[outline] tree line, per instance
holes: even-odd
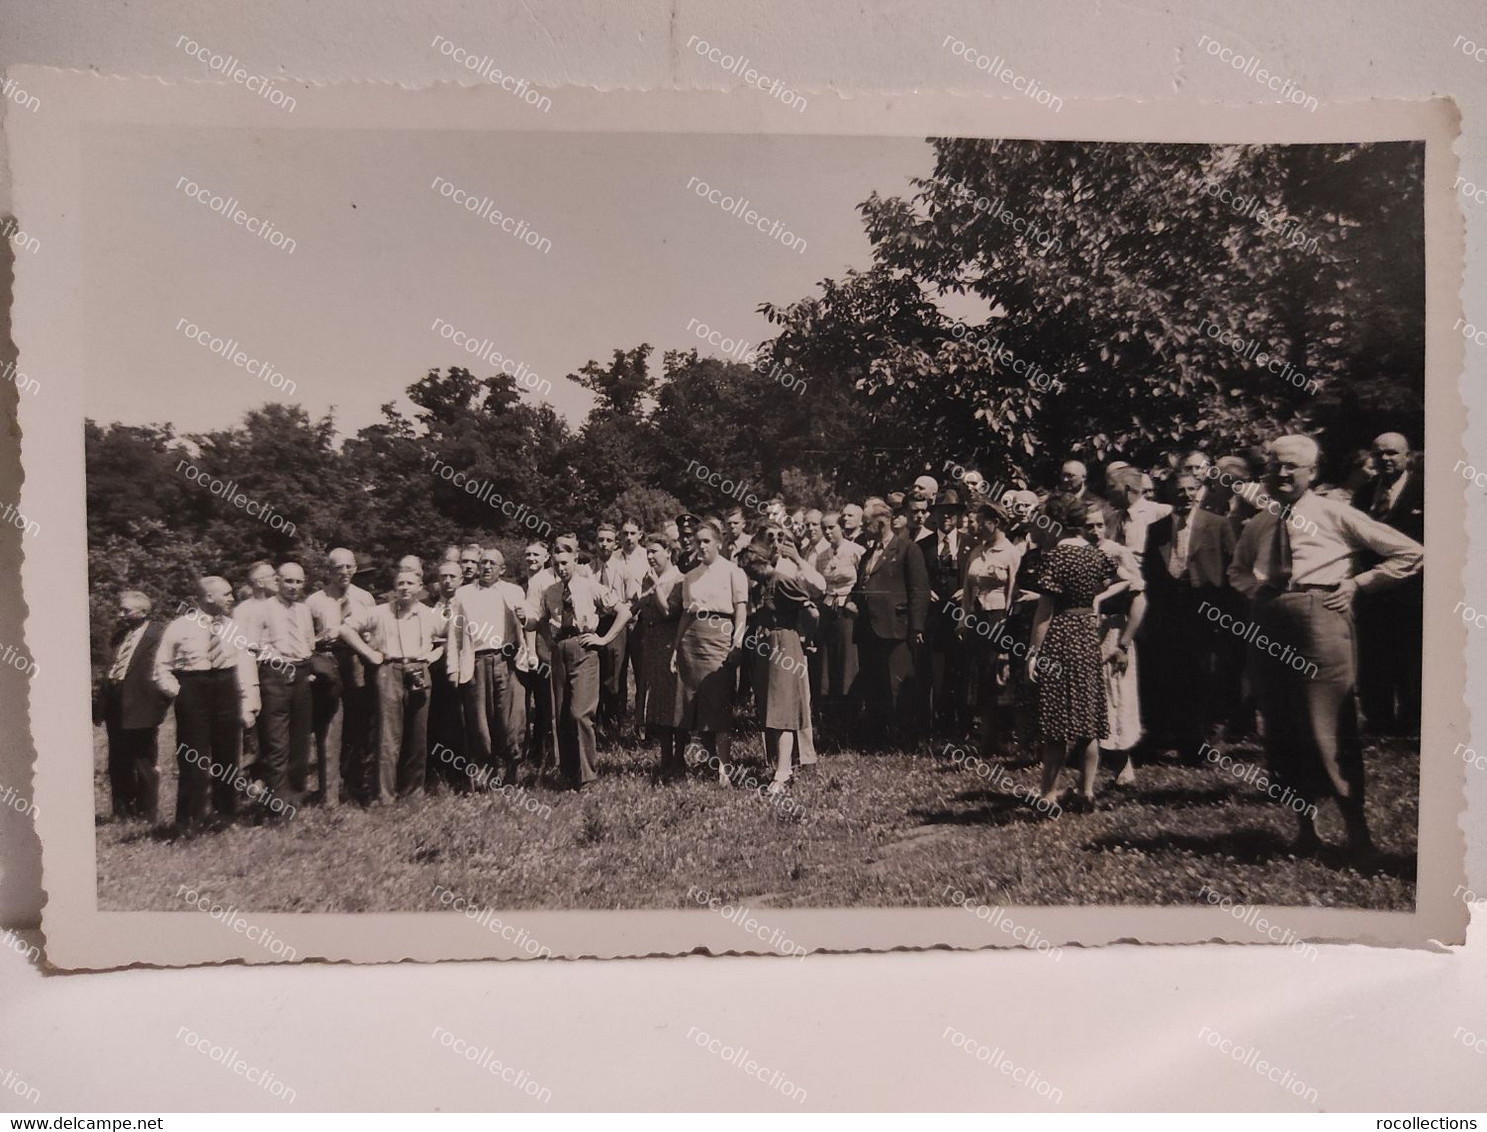
[[[433,471],[448,466],[561,533],[632,515],[651,527],[683,509],[718,510],[730,502],[687,469],[703,464],[759,491],[824,506],[894,488],[951,457],[998,480],[1045,480],[1062,460],[1153,462],[1196,443],[1216,454],[1251,447],[1280,429],[1313,431],[1323,442],[1334,478],[1377,431],[1398,430],[1423,447],[1424,387],[1423,147],[1417,143],[1256,146],[929,139],[929,167],[908,196],[871,196],[859,205],[873,260],[788,303],[759,304],[777,332],[748,363],[667,350],[656,366],[651,345],[624,346],[569,375],[595,394],[594,408],[575,430],[547,404],[526,401],[510,375],[477,376],[463,367],[434,368],[407,387],[411,415],[385,403],[380,421],[342,438],[330,413],[314,419],[297,404],[267,403],[227,429],[180,435],[171,424],[86,423],[88,538],[95,658],[101,658],[119,589],[139,587],[170,612],[204,572],[238,577],[247,561],[296,555],[313,564],[334,545],[349,545],[385,568],[405,552],[429,554],[472,537],[497,541],[514,562],[529,528]],[[280,530],[250,518],[177,470],[181,459],[272,507],[294,525]],[[980,314],[956,319],[944,308],[947,295]]]

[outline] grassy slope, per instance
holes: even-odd
[[[723,790],[704,777],[665,788],[651,784],[652,752],[631,746],[601,750],[603,778],[582,795],[541,790],[527,796],[439,797],[387,807],[304,810],[286,829],[240,828],[188,842],[160,842],[140,825],[102,824],[97,832],[100,909],[185,910],[178,884],[248,911],[436,910],[436,884],[493,908],[686,908],[690,884],[759,907],[943,905],[947,883],[978,901],[1011,905],[1194,903],[1203,884],[1247,903],[1407,909],[1413,906],[1419,747],[1398,742],[1368,751],[1369,817],[1382,855],[1368,876],[1345,866],[1335,854],[1298,861],[1285,853],[1295,826],[1289,810],[1217,769],[1158,766],[1143,768],[1138,790],[1107,811],[1043,821],[985,776],[935,755],[828,755],[791,790],[794,808],[774,806],[747,789]],[[169,720],[162,730],[162,812],[174,803],[173,739]],[[740,737],[735,751],[758,781],[768,781],[757,736]],[[97,812],[108,813],[102,731],[95,738]],[[1342,832],[1333,809],[1323,806],[1322,835],[1338,843]],[[1036,769],[1024,766],[1009,773],[1023,791],[1036,785]],[[1253,747],[1230,751],[1237,758],[1259,758]]]

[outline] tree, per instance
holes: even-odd
[[[873,267],[822,283],[819,295],[761,309],[781,330],[768,349],[797,358],[814,379],[844,371],[872,414],[871,434],[907,436],[911,446],[899,465],[975,453],[996,474],[1044,473],[1069,455],[1150,463],[1167,449],[1202,442],[1219,451],[1247,446],[1282,428],[1310,428],[1341,436],[1361,416],[1409,414],[1423,404],[1423,275],[1420,147],[1411,143],[1310,146],[1243,146],[1007,141],[933,138],[934,167],[911,198],[870,196],[860,207],[873,248]],[[1387,382],[1369,381],[1378,364],[1366,356],[1377,324],[1389,337]],[[1293,384],[1266,367],[1277,358],[1316,384]],[[982,311],[960,324],[945,311],[951,301]],[[1347,398],[1346,414],[1329,412],[1338,397]]]

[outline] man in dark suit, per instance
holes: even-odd
[[[1423,575],[1417,574],[1394,588],[1359,595],[1354,604],[1359,654],[1358,688],[1359,704],[1370,729],[1379,734],[1415,735],[1419,733],[1422,671]],[[1385,433],[1376,438],[1371,449],[1375,478],[1355,492],[1351,505],[1422,544],[1424,540],[1425,493],[1422,473],[1410,467],[1410,449],[1407,439],[1399,433]],[[1374,561],[1363,561],[1360,568],[1372,566]]]
[[[883,500],[872,499],[864,509],[863,520],[871,541],[863,560],[854,600],[859,612],[855,634],[861,665],[858,692],[863,703],[864,746],[881,746],[885,740],[906,736],[911,731],[905,687],[913,679],[913,655],[924,643],[929,591],[927,574],[922,553],[905,530],[892,531],[893,511]]]
[[[117,628],[112,638],[109,665],[94,697],[93,721],[104,725],[107,733],[109,774],[114,818],[122,820],[142,819],[153,823],[158,817],[158,730],[170,701],[153,682],[153,670],[163,626],[150,620],[151,600],[138,590],[121,594]]]
[[[1235,533],[1223,519],[1197,506],[1203,483],[1194,475],[1183,471],[1174,478],[1173,511],[1149,524],[1142,560],[1148,606],[1141,639],[1140,691],[1143,721],[1152,748],[1176,748],[1181,761],[1191,764],[1201,761],[1200,750],[1215,713],[1214,697],[1220,642],[1204,605],[1233,612],[1232,592],[1226,591],[1227,571],[1235,549]]]
[[[1088,507],[1104,508],[1107,502],[1087,486],[1087,467],[1079,460],[1069,460],[1062,465],[1059,478],[1059,490],[1074,495]]]
[[[967,536],[960,530],[965,508],[957,491],[952,488],[939,493],[932,507],[933,524],[926,538],[915,540],[925,561],[929,591],[924,672],[919,679],[928,686],[928,720],[938,730],[952,729],[966,714],[965,648],[957,629],[959,623],[953,615],[958,609],[962,573],[967,556]]]

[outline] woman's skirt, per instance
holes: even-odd
[[[728,732],[732,730],[732,698],[734,671],[724,665],[730,652],[733,629],[731,620],[704,618],[693,618],[676,651],[679,679],[677,686],[677,725],[689,731]]]
[[[1058,611],[1048,624],[1037,668],[1037,708],[1038,730],[1043,739],[1053,741],[1104,739],[1110,732],[1105,684],[1100,655],[1097,619],[1088,609]]]
[[[1112,751],[1127,751],[1136,746],[1142,735],[1138,695],[1137,647],[1133,645],[1128,650],[1128,662],[1124,673],[1116,673],[1111,663],[1107,661],[1102,667],[1106,693],[1109,724],[1109,735],[1100,742],[1101,749]],[[1102,643],[1116,643],[1128,622],[1125,614],[1112,614],[1100,618]]]
[[[642,674],[645,693],[643,723],[651,726],[676,727],[680,719],[680,707],[678,690],[679,676],[671,671],[671,661],[675,651],[676,620],[645,624],[642,633]]]
[[[790,628],[753,629],[744,644],[753,664],[753,685],[760,726],[769,729],[798,731],[809,726],[810,703],[808,686],[807,664],[798,632]]]

